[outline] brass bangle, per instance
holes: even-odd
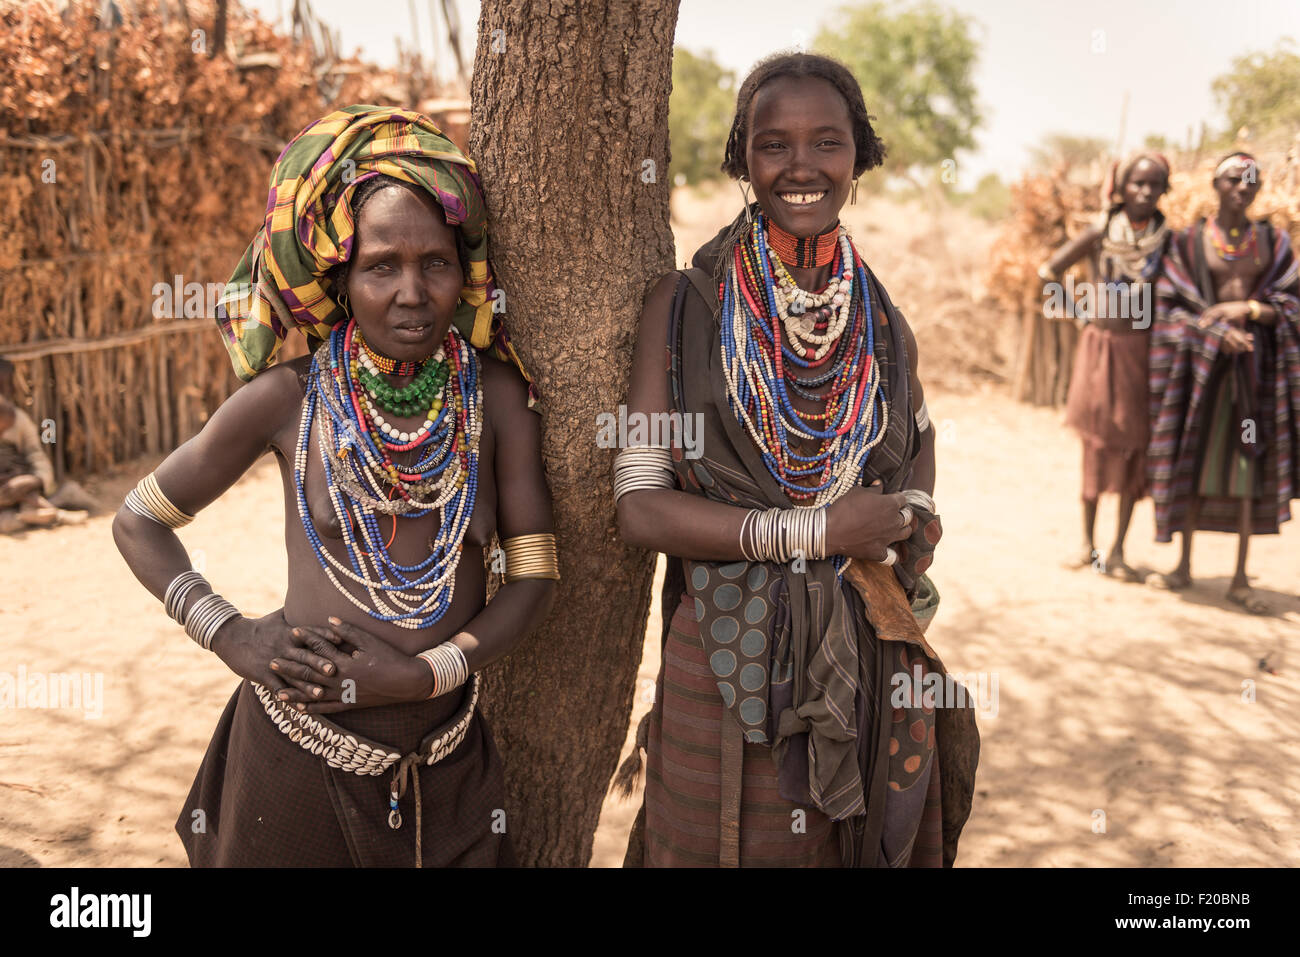
[[[176,506],[162,491],[156,479],[155,473],[150,472],[127,495],[124,503],[128,509],[135,513],[172,529],[178,529],[193,521],[195,516],[187,513]]]
[[[535,533],[506,539],[501,542],[505,559],[505,582],[509,583],[520,579],[537,578],[559,580],[558,560],[554,533]]]
[[[1250,314],[1250,319],[1253,321],[1258,321],[1262,314],[1262,309],[1261,304],[1257,301],[1252,299],[1247,302]]]

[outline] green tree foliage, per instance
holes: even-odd
[[[1279,128],[1300,128],[1300,55],[1295,52],[1295,41],[1290,38],[1282,38],[1273,52],[1255,52],[1235,58],[1229,71],[1212,80],[1211,88],[1217,104],[1224,112],[1228,121],[1227,135],[1231,135],[1244,126],[1256,134]]]
[[[957,194],[956,199],[974,215],[990,222],[998,222],[1009,213],[1011,201],[1010,189],[994,171],[981,176],[973,191],[967,194]]]
[[[896,9],[879,2],[840,8],[817,32],[814,49],[843,61],[859,80],[875,129],[887,146],[886,170],[900,174],[917,165],[937,165],[955,158],[956,151],[974,148],[974,132],[982,121],[972,77],[979,53],[972,20],[928,1],[909,7]]]
[[[1039,145],[1030,148],[1031,162],[1036,169],[1047,171],[1062,163],[1068,166],[1079,166],[1091,162],[1110,149],[1110,141],[1100,137],[1081,136],[1065,133],[1049,133],[1042,137]]]
[[[733,73],[723,68],[708,51],[698,54],[679,46],[674,49],[669,117],[671,169],[675,182],[693,184],[722,176],[720,167],[736,104],[736,81]]]

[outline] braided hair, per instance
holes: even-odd
[[[731,178],[738,179],[748,175],[745,153],[749,130],[749,112],[755,95],[765,83],[779,77],[814,77],[830,83],[844,99],[851,115],[855,150],[854,177],[881,165],[886,155],[886,148],[873,129],[860,86],[847,67],[835,59],[818,54],[791,53],[772,55],[759,62],[746,77],[739,90],[736,111],[726,145],[721,170]]]

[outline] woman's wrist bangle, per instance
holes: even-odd
[[[177,575],[167,587],[164,597],[164,606],[169,616],[182,625],[189,636],[202,648],[210,651],[213,638],[218,630],[227,622],[241,614],[231,602],[212,591],[204,576],[193,570],[188,570]],[[186,610],[185,602],[190,593],[201,585],[209,588],[208,592],[202,595]]]
[[[463,650],[449,640],[434,648],[422,652],[416,655],[427,663],[433,674],[433,689],[428,698],[438,697],[466,683],[470,674]]]
[[[826,509],[793,507],[749,511],[742,521],[739,539],[740,552],[747,561],[785,563],[799,557],[809,561],[827,558],[826,537]]]
[[[1252,299],[1247,301],[1251,321],[1258,321],[1262,314],[1262,308],[1261,303]]]

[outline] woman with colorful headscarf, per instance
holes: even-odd
[[[222,331],[243,386],[129,495],[114,524],[115,541],[135,574],[200,646],[215,653],[243,680],[227,706],[176,826],[193,866],[511,865],[501,761],[477,707],[480,669],[509,652],[547,614],[557,577],[551,511],[530,387],[495,316],[483,198],[474,166],[425,116],[403,110],[354,105],[318,120],[290,142],[274,166],[265,223],[227,285]],[[268,449],[276,454],[284,483],[289,581],[284,607],[260,619],[246,618],[194,571],[175,531],[228,488]],[[495,533],[504,545],[505,583],[487,605],[484,552]],[[308,333],[312,355],[271,366],[280,343],[294,327]]]
[[[884,158],[856,80],[844,65],[823,56],[796,54],[765,59],[742,83],[723,167],[755,200],[694,255],[692,268],[664,276],[646,298],[628,397],[629,416],[690,416],[697,425],[694,448],[633,447],[622,450],[615,460],[614,492],[623,539],[671,555],[663,597],[665,646],[654,706],[637,733],[647,764],[645,801],[625,862],[637,866],[938,866],[952,863],[970,802],[978,743],[968,702],[917,694],[921,687],[954,690],[914,615],[941,530],[933,499],[935,445],[918,377],[916,339],[838,218],[860,175]],[[636,780],[636,756],[619,774],[621,784]]]
[[[1152,289],[1170,233],[1156,204],[1168,188],[1169,163],[1160,153],[1142,152],[1112,166],[1102,189],[1105,210],[1094,224],[1051,256],[1038,272],[1043,281],[1057,284],[1067,268],[1087,256],[1091,266],[1091,282],[1086,284],[1088,295],[1075,303],[1084,325],[1076,350],[1067,402],[1066,422],[1081,434],[1083,449],[1083,545],[1079,557],[1068,564],[1072,567],[1090,567],[1132,583],[1142,576],[1125,562],[1123,548],[1134,505],[1147,494],[1146,450],[1149,433],[1147,403],[1148,345],[1153,313]],[[1120,494],[1116,540],[1104,560],[1093,544],[1099,496],[1106,491]]]

